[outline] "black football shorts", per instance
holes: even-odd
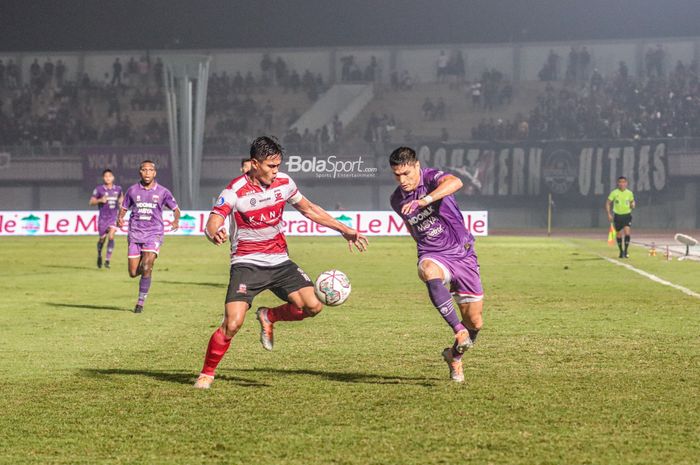
[[[625,214],[621,215],[617,214],[614,214],[614,219],[613,221],[615,230],[618,231],[622,230],[625,226],[631,226],[632,218],[632,214]]]
[[[243,301],[251,305],[254,298],[257,294],[266,290],[270,290],[279,298],[286,301],[289,294],[305,287],[313,286],[313,283],[307,274],[293,261],[289,260],[278,265],[267,267],[246,263],[237,263],[230,266],[230,279],[226,297],[226,303],[237,301]]]

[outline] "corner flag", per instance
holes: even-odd
[[[610,226],[607,243],[608,241],[608,245],[612,245],[614,244],[616,239],[616,235],[617,235],[614,227],[612,223],[611,222]]]

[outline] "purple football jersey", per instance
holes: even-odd
[[[443,255],[447,257],[462,257],[473,253],[474,238],[466,227],[461,212],[453,195],[448,196],[434,202],[426,207],[414,210],[405,215],[401,213],[402,206],[409,202],[420,199],[434,190],[438,185],[438,180],[446,174],[436,169],[424,168],[421,172],[421,179],[416,189],[411,192],[405,192],[399,185],[391,196],[390,203],[395,212],[400,215],[417,244],[419,258],[426,254]]]
[[[98,185],[93,191],[92,196],[98,199],[106,197],[107,202],[98,204],[99,218],[99,222],[110,223],[115,223],[119,210],[118,200],[122,193],[122,189],[119,185],[114,185],[110,188],[104,185]]]
[[[173,210],[178,208],[176,201],[170,191],[156,182],[151,189],[146,189],[140,182],[129,187],[125,194],[122,207],[131,211],[128,236],[129,242],[142,243],[153,241],[161,243],[164,232],[163,217],[163,207]]]

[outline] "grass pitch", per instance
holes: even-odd
[[[353,282],[353,294],[343,307],[328,308],[315,319],[277,325],[275,352],[265,352],[258,343],[257,324],[252,313],[220,366],[219,377],[210,391],[197,391],[190,387],[200,367],[208,338],[221,319],[228,269],[226,248],[214,248],[201,238],[168,238],[157,263],[144,315],[131,314],[139,284],[127,277],[125,241],[119,237],[111,271],[94,268],[94,238],[0,238],[0,463],[151,463],[338,464],[697,464],[700,460],[700,301],[600,259],[590,251],[613,254],[604,244],[571,240],[493,237],[477,242],[486,293],[485,325],[475,349],[465,356],[467,382],[463,386],[450,382],[439,352],[450,343],[451,333],[431,305],[415,271],[415,247],[409,238],[373,240],[368,254],[348,254],[341,239],[290,239],[292,258],[313,275],[332,267],[345,271]],[[700,292],[699,264],[649,258],[634,248],[631,264]],[[255,303],[275,304],[275,297],[266,292]]]

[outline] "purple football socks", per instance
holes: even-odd
[[[151,277],[147,277],[141,276],[139,283],[139,290],[138,305],[143,306],[145,300],[146,300],[151,283]]]
[[[433,304],[447,323],[448,323],[455,333],[465,329],[465,327],[461,322],[456,311],[453,301],[452,296],[440,279],[433,279],[426,282],[430,298]]]

